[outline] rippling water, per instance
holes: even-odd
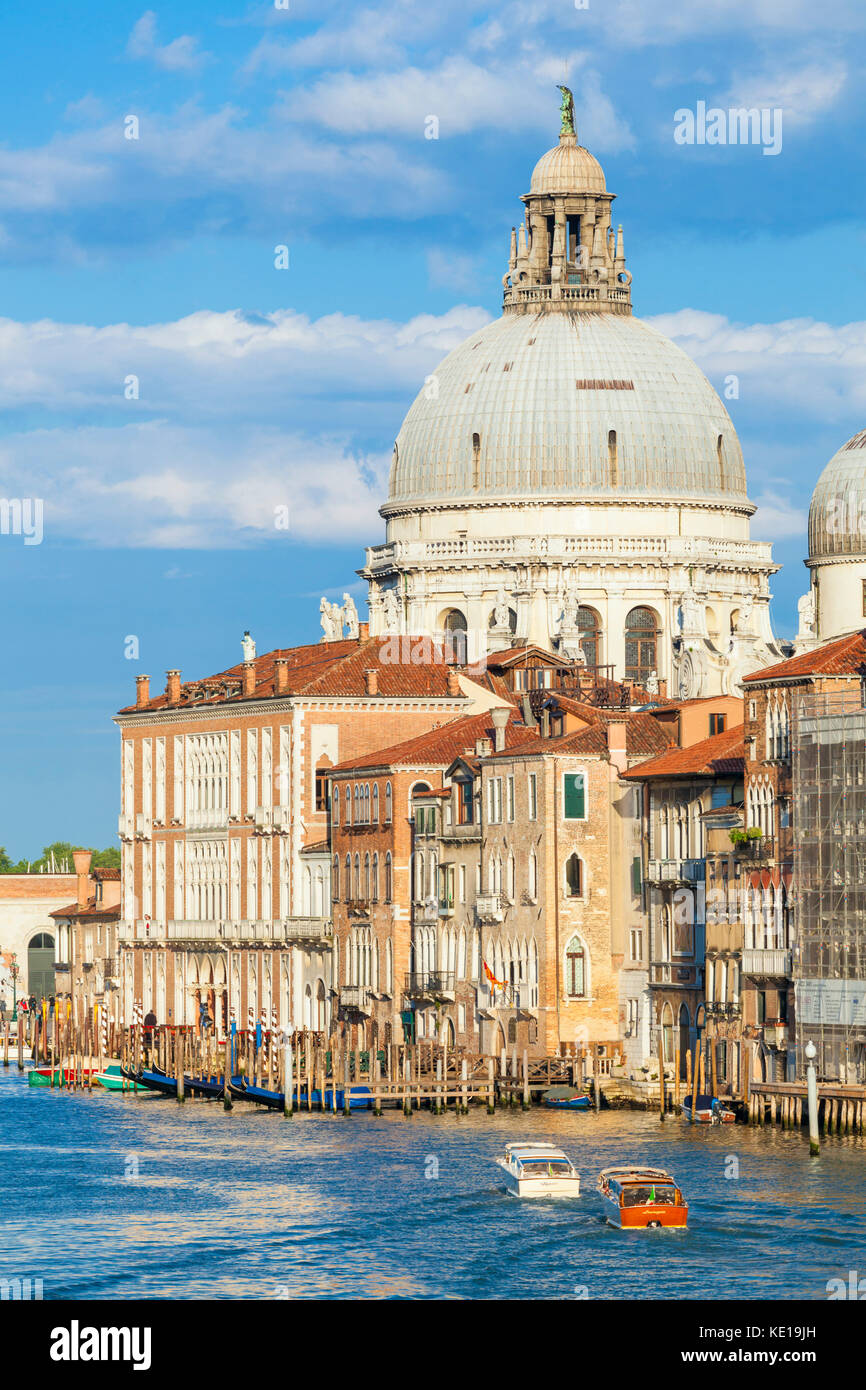
[[[407,1120],[399,1113],[284,1117],[238,1105],[227,1115],[219,1104],[97,1092],[91,1096],[30,1089],[14,1068],[0,1072],[0,1181],[5,1223],[0,1275],[43,1280],[45,1299],[354,1297],[397,1298],[826,1298],[828,1278],[866,1277],[866,1141],[828,1138],[819,1159],[810,1161],[807,1142],[797,1133],[734,1126],[705,1129],[639,1112],[549,1113],[540,1109],[439,1117],[422,1112]],[[603,1223],[595,1183],[600,1168],[632,1159],[670,1168],[691,1206],[687,1232],[620,1233]],[[494,1160],[506,1140],[524,1137],[558,1143],[572,1156],[581,1174],[585,1194],[572,1202],[522,1202],[506,1195]]]

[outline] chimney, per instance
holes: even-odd
[[[454,697],[461,695],[461,689],[459,679],[459,673],[454,669],[449,667],[446,674],[447,686],[447,695]]]
[[[476,739],[475,748],[475,752],[476,756],[481,757],[490,756],[493,750],[492,741],[486,737],[480,737]]]
[[[180,695],[181,683],[180,678],[181,674],[179,669],[174,669],[167,672],[166,696],[169,704],[178,704],[180,701]]]
[[[505,731],[509,721],[511,713],[510,708],[498,707],[492,709],[490,713],[494,729],[494,747],[496,752],[502,752],[505,748]]]
[[[550,717],[549,710],[546,705],[542,710],[541,721],[541,736],[546,739],[550,737]]]
[[[612,718],[607,721],[606,729],[607,743],[611,761],[621,772],[627,765],[627,753],[626,749],[627,733],[627,720],[623,718]]]
[[[73,855],[74,866],[77,879],[77,903],[79,907],[86,905],[89,899],[90,893],[89,872],[92,855],[91,850],[74,850]]]
[[[537,728],[537,722],[532,711],[530,696],[527,693],[522,696],[521,704],[524,722],[528,728]]]
[[[369,622],[359,622],[358,637],[359,645],[365,643],[369,638]]]
[[[364,671],[365,679],[365,687],[367,695],[374,696],[379,693],[378,686],[378,671],[375,669],[368,669]]]
[[[136,705],[140,707],[148,705],[150,697],[150,679],[149,675],[138,675],[136,678]]]
[[[244,697],[249,697],[254,694],[256,682],[256,665],[255,660],[243,661],[243,681],[242,692]]]
[[[275,693],[278,695],[285,695],[288,691],[288,660],[285,658],[276,658],[274,663],[275,667]]]

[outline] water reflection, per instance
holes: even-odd
[[[827,1280],[866,1272],[866,1217],[862,1192],[864,1139],[832,1137],[813,1161],[802,1135],[777,1129],[701,1128],[634,1112],[566,1113],[503,1111],[466,1117],[300,1115],[291,1120],[239,1106],[226,1115],[220,1105],[126,1095],[62,1095],[34,1090],[12,1069],[0,1077],[4,1124],[0,1158],[6,1228],[0,1270],[5,1277],[42,1277],[48,1298],[576,1298],[585,1286],[590,1298],[825,1298]],[[685,1232],[621,1233],[604,1225],[594,1183],[601,1167],[633,1160],[671,1169],[690,1201],[690,1229]],[[505,1195],[493,1160],[507,1140],[522,1137],[559,1143],[572,1155],[583,1178],[584,1194],[577,1202],[522,1203]]]

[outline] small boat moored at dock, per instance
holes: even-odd
[[[610,1168],[602,1171],[598,1183],[607,1222],[620,1229],[681,1228],[687,1227],[688,1207],[672,1176],[662,1169],[634,1167],[630,1168]]]
[[[506,1189],[512,1195],[520,1197],[577,1197],[580,1191],[580,1180],[579,1175],[565,1153],[554,1145],[543,1143],[526,1143],[514,1142],[506,1145],[504,1154],[496,1160],[506,1173]]]
[[[579,1110],[585,1111],[591,1109],[592,1101],[589,1095],[583,1094],[571,1087],[565,1086],[555,1086],[547,1088],[542,1097],[542,1103],[549,1108]]]
[[[693,1123],[712,1124],[736,1122],[736,1113],[726,1106],[723,1101],[709,1094],[698,1094],[695,1098],[695,1105],[692,1107],[692,1095],[686,1095],[683,1100],[682,1109],[683,1118]]]

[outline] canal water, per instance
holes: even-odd
[[[469,1117],[356,1113],[350,1118],[303,1114],[292,1119],[239,1104],[227,1115],[220,1104],[98,1092],[88,1096],[31,1089],[13,1066],[0,1072],[0,1186],[4,1219],[0,1277],[42,1279],[44,1299],[215,1298],[827,1299],[828,1280],[866,1277],[866,1141],[848,1138],[826,1139],[820,1158],[811,1160],[801,1134],[739,1126],[701,1128],[639,1112],[473,1112]],[[671,1169],[690,1203],[688,1231],[624,1233],[605,1226],[595,1185],[600,1168],[634,1160]],[[507,1140],[525,1138],[559,1143],[574,1158],[584,1192],[577,1201],[529,1202],[507,1196],[494,1160]]]

